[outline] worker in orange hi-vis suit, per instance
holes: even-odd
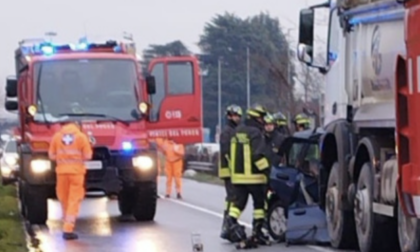
[[[63,238],[67,240],[77,239],[79,237],[74,232],[76,218],[78,214],[81,203],[85,195],[84,180],[85,180],[86,168],[84,162],[92,158],[92,148],[86,135],[82,132],[80,123],[75,122],[62,126],[61,130],[54,135],[49,149],[49,158],[56,161],[56,172],[57,176],[56,191],[57,196],[62,206],[63,218]]]
[[[176,144],[173,140],[163,139],[157,139],[156,141],[158,146],[162,149],[165,156],[165,173],[167,178],[166,187],[166,197],[169,198],[171,194],[172,188],[172,183],[175,178],[175,183],[177,194],[177,199],[182,199],[181,190],[182,185],[182,181],[183,161],[185,153],[185,147],[181,144]]]

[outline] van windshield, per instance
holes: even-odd
[[[85,119],[87,114],[94,119],[99,119],[94,115],[102,115],[101,118],[117,118],[124,121],[131,121],[136,120],[132,111],[137,109],[139,102],[136,89],[137,89],[138,79],[135,62],[131,60],[99,59],[73,59],[71,60],[53,60],[36,63],[34,67],[34,82],[39,89],[36,93],[38,110],[43,110],[44,114],[41,112],[34,116],[35,120],[40,121],[64,121],[68,116],[77,117],[77,113]]]

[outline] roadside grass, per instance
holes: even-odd
[[[11,185],[5,186],[0,185],[0,252],[24,252],[28,251],[26,246],[25,235],[22,224],[21,219],[20,212],[18,206],[18,201],[16,195],[16,187]]]

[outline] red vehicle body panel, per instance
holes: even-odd
[[[420,119],[419,113],[420,109],[420,78],[418,70],[420,66],[420,0],[409,1],[406,5],[407,10],[405,21],[405,28],[406,56],[400,56],[397,61],[396,78],[396,105],[397,147],[399,171],[399,176],[397,186],[400,202],[407,216],[415,216],[420,217],[419,213],[415,206],[415,198],[420,197]]]
[[[166,57],[153,59],[149,65],[149,71],[156,79],[156,84],[157,92],[164,96],[161,102],[154,102],[157,117],[155,122],[152,121],[147,123],[149,136],[153,138],[158,137],[163,137],[173,139],[176,143],[188,144],[202,142],[203,136],[202,129],[203,125],[202,108],[202,94],[199,62],[197,58],[193,56],[179,56],[177,57]],[[187,78],[186,83],[179,83],[174,85],[191,85],[191,89],[187,87],[188,91],[180,94],[172,94],[170,86],[177,78],[176,74],[171,70],[172,66],[180,67],[178,74],[182,74],[191,75],[191,79]],[[153,96],[149,102],[153,102]],[[182,73],[180,71],[189,71]]]

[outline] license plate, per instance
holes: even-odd
[[[89,161],[85,162],[86,169],[91,170],[98,170],[103,168],[102,163],[101,161]]]

